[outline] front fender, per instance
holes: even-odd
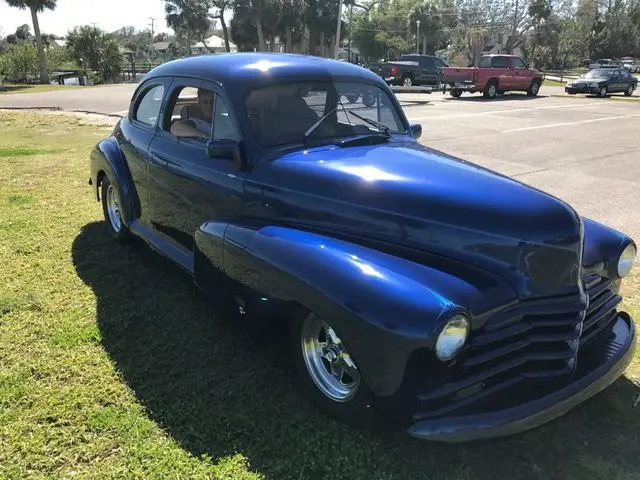
[[[594,272],[605,276],[613,280],[617,279],[617,262],[620,255],[625,248],[630,244],[636,244],[631,238],[623,233],[590,219],[583,217],[584,230],[583,269],[587,272]]]
[[[255,229],[243,226],[210,223],[202,226],[196,237],[196,249],[227,276],[266,297],[295,302],[327,319],[340,333],[357,363],[368,386],[378,396],[391,395],[400,386],[409,354],[419,348],[433,349],[437,335],[445,322],[455,313],[467,311],[479,293],[473,286],[447,273],[371,249],[325,236],[288,228],[272,226]]]
[[[122,205],[121,208],[124,223],[128,225],[138,216],[139,210],[129,168],[115,138],[110,137],[98,143],[93,149],[90,155],[90,172],[91,184],[95,186],[97,198],[99,199],[99,194],[100,172],[104,172],[118,189]]]

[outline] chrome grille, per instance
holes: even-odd
[[[479,408],[501,408],[501,403],[518,401],[518,391],[530,396],[542,395],[571,379],[576,371],[578,354],[584,351],[610,327],[616,317],[616,307],[622,300],[613,281],[596,274],[589,274],[583,278],[588,301],[574,297],[562,297],[522,302],[498,312],[489,318],[480,333],[473,336],[459,359],[459,373],[447,383],[419,395],[422,413],[415,418],[430,418],[454,412],[458,414],[471,414]]]

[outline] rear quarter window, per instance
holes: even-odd
[[[157,122],[164,94],[164,85],[157,85],[147,90],[138,102],[133,115],[133,119],[139,122],[153,127]]]

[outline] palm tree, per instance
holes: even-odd
[[[29,10],[31,14],[36,42],[37,46],[40,78],[40,83],[49,83],[49,81],[46,66],[44,49],[38,20],[38,13],[47,9],[53,11],[56,7],[57,0],[5,0],[10,7],[14,7],[25,10]]]

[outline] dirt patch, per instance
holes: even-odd
[[[90,112],[68,111],[64,111],[57,108],[36,108],[32,109],[20,108],[2,108],[0,111],[11,112],[22,111],[32,113],[40,113],[50,115],[60,115],[74,117],[80,119],[80,124],[100,126],[114,126],[121,117],[113,115],[108,115]]]

